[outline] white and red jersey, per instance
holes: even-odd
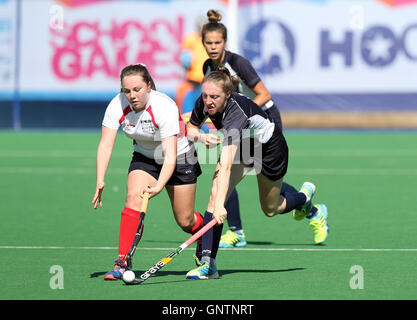
[[[179,113],[178,107],[173,100],[166,95],[155,90],[151,90],[149,100],[144,110],[139,112],[135,112],[123,93],[120,93],[114,97],[107,107],[102,124],[103,126],[117,130],[120,126],[126,135],[134,140],[134,151],[138,152],[151,159],[160,159],[162,155],[161,139],[171,136],[177,135],[177,156],[190,150],[190,143],[186,136],[186,127],[184,122]]]

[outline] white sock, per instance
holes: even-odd
[[[208,257],[209,256],[203,256],[201,260],[201,262],[206,263],[206,262],[209,263],[210,266],[212,267],[216,267],[216,259]]]

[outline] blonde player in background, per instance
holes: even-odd
[[[201,28],[203,23],[204,23],[202,19],[198,19],[196,23],[196,31],[192,31],[185,35],[181,44],[181,51],[180,60],[185,72],[185,78],[178,88],[175,97],[175,101],[180,110],[181,115],[182,114],[192,111],[195,102],[201,93],[201,82],[204,76],[202,69],[203,63],[207,60],[208,56],[202,43],[201,34]]]

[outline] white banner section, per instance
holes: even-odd
[[[241,7],[239,11],[239,40],[241,53],[251,61],[262,77],[271,91],[279,93],[356,93],[417,92],[417,3],[399,6],[390,6],[381,2],[368,0],[360,1],[347,1],[341,0],[323,2],[291,1],[268,1],[263,4]]]

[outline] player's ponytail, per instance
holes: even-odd
[[[204,43],[206,33],[208,32],[217,31],[221,33],[224,40],[225,41],[227,41],[227,29],[224,24],[220,22],[222,18],[222,15],[217,11],[212,9],[207,12],[208,22],[209,20],[209,22],[203,25],[201,33],[202,39]]]
[[[211,9],[207,12],[207,16],[210,23],[215,23],[221,21],[222,17],[222,16],[218,11]]]
[[[224,73],[229,77],[232,83],[232,91],[238,91],[237,88],[240,82],[240,81],[239,77],[230,75],[230,72],[225,66],[221,65],[217,67],[216,70]]]

